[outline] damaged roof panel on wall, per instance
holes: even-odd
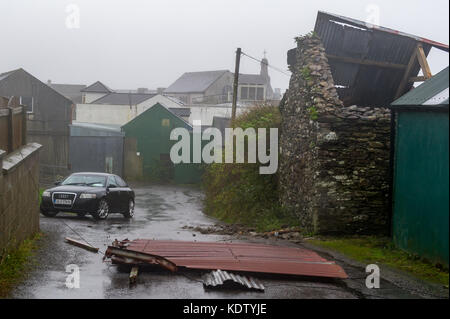
[[[387,28],[372,25],[353,19],[319,11],[314,31],[322,40],[329,62],[338,93],[340,98],[346,106],[352,105],[382,107],[389,105],[397,97],[405,93],[411,89],[414,83],[410,81],[403,83],[406,72],[409,78],[417,76],[421,67],[417,58],[408,70],[408,66],[420,43],[422,47],[424,55],[428,56],[432,46],[448,52],[448,45]],[[294,62],[295,50],[291,50],[288,54],[288,58],[290,66]]]

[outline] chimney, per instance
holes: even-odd
[[[144,93],[148,93],[148,88],[138,88],[137,91],[137,93],[144,94]]]
[[[47,82],[48,85],[51,85],[52,83],[53,82],[49,79]]]

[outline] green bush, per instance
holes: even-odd
[[[215,163],[207,166],[203,180],[203,184],[205,191],[205,212],[226,222],[244,224],[262,231],[277,229],[286,224],[293,225],[296,220],[284,211],[280,206],[278,200],[278,174],[264,175],[259,174],[260,163],[252,164],[237,164]],[[238,117],[232,125],[243,129],[254,128],[257,133],[257,128],[280,128],[281,116],[277,107],[266,105],[253,107]]]

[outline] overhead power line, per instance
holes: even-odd
[[[267,66],[278,72],[279,72],[285,75],[290,77],[291,75],[288,73],[272,65],[267,63]],[[249,58],[254,60],[260,63],[262,63],[264,62],[260,60],[245,53],[246,52],[241,52],[242,55],[249,57]]]

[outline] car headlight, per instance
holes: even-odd
[[[80,195],[80,199],[92,199],[96,198],[96,194],[87,193],[83,193]]]
[[[48,191],[44,191],[42,194],[42,197],[50,197],[51,195],[52,194]]]

